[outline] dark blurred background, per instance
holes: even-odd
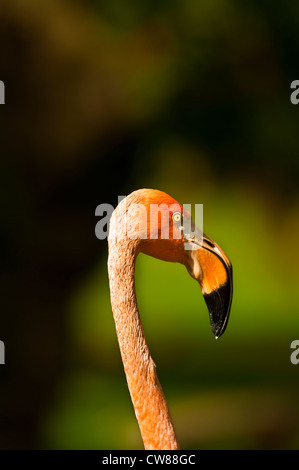
[[[299,107],[290,103],[290,83],[298,78],[299,3],[289,0],[280,5],[264,0],[204,1],[68,0],[2,0],[0,7],[0,78],[6,86],[6,104],[0,107],[1,178],[1,293],[0,338],[6,346],[6,365],[0,367],[0,449],[139,449],[142,444],[123,372],[110,305],[107,272],[107,242],[95,238],[95,208],[103,202],[116,206],[117,197],[143,187],[162,189],[182,203],[204,204],[204,229],[228,254],[234,267],[234,298],[229,325],[224,336],[216,342],[210,330],[207,310],[198,287],[183,267],[139,255],[136,278],[138,302],[147,338],[167,398],[182,448],[256,448],[299,448],[299,367],[290,363],[291,341],[299,339],[298,240],[299,234],[298,155]]]

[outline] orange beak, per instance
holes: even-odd
[[[188,240],[185,236],[186,255],[187,259],[186,266],[191,276],[199,282],[206,303],[209,311],[211,328],[216,338],[219,338],[225,331],[228,321],[231,307],[233,287],[232,278],[232,266],[228,258],[220,247],[213,241],[196,229],[195,236]]]

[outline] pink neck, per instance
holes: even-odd
[[[179,449],[167,403],[156,373],[156,367],[151,357],[145,338],[138,310],[135,288],[135,262],[138,251],[137,250],[138,241],[125,238],[120,240],[109,237],[109,248],[108,267],[111,301],[112,308],[120,350],[128,385],[144,444],[145,449]]]

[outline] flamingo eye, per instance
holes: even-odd
[[[173,213],[172,217],[173,221],[177,223],[181,221],[181,214],[180,212],[177,212]]]

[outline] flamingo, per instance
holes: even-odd
[[[152,189],[141,189],[133,192],[119,203],[111,216],[108,239],[108,268],[111,304],[122,361],[132,401],[145,449],[150,450],[173,450],[180,449],[166,400],[156,372],[156,366],[151,356],[145,337],[138,309],[135,288],[135,261],[140,252],[162,260],[185,264],[190,275],[199,283],[209,311],[211,328],[216,338],[222,335],[227,325],[232,301],[232,267],[228,258],[220,247],[197,228],[194,224],[189,213],[174,199],[164,192]],[[159,218],[150,221],[151,207],[162,207]],[[193,228],[193,234],[184,229],[188,222]],[[158,234],[154,238],[150,236],[154,233]],[[126,231],[122,230],[126,225]]]

